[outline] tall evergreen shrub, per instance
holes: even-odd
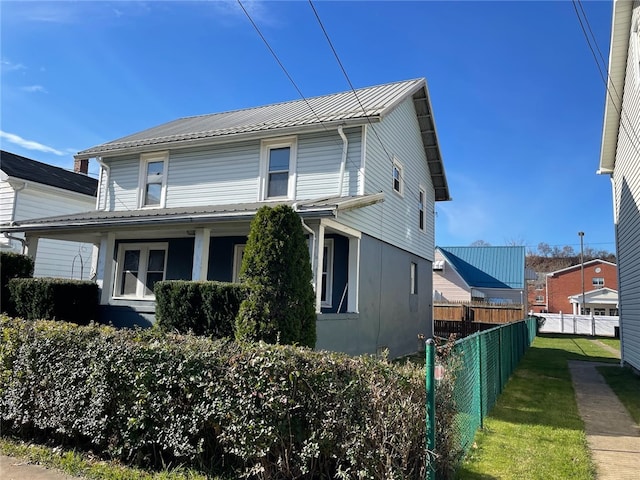
[[[241,279],[249,288],[248,297],[242,302],[236,322],[236,338],[240,340],[263,340],[269,343],[298,344],[311,347],[315,346],[316,334],[315,296],[312,285],[312,274],[306,238],[298,214],[289,206],[282,205],[272,208],[264,206],[259,210],[252,222],[241,269]]]

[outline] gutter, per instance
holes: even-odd
[[[343,191],[344,177],[346,165],[347,158],[348,144],[348,140],[346,136],[343,131],[343,126],[339,124],[338,128],[338,132],[343,141],[343,146],[342,155],[339,178],[339,184],[338,189],[337,196],[341,197]]]

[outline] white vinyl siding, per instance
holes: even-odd
[[[627,127],[619,130],[614,174],[615,192],[615,204],[617,224],[616,231],[619,285],[619,295],[622,348],[624,361],[640,370],[640,274],[640,200],[640,141],[636,139],[633,131],[640,133],[640,88],[624,88],[622,124]],[[631,41],[629,47],[625,84],[628,87],[638,84],[640,80],[638,70],[635,66],[635,49],[640,47],[640,43]],[[633,14],[632,26],[639,20],[640,8],[636,3]]]
[[[309,199],[338,196],[339,178],[342,156],[343,142],[336,129],[298,137],[297,186],[297,199]],[[362,127],[344,130],[348,141],[347,160],[345,166],[345,173],[343,181],[342,195],[358,195],[359,179],[358,172],[361,160],[361,149]]]
[[[434,226],[435,195],[420,134],[419,127],[412,98],[408,98],[401,103],[380,122],[367,127],[365,189],[366,193],[385,192],[385,202],[364,208],[341,213],[338,220],[365,233],[426,259],[433,260],[435,239]],[[394,192],[391,177],[393,156],[403,163],[404,197]],[[419,213],[416,199],[421,185],[425,191],[425,204],[426,210],[425,231],[420,231],[417,220]],[[382,140],[386,153],[378,140],[379,136]]]
[[[140,161],[140,156],[131,156],[104,160],[110,167],[109,181],[106,189],[107,201],[107,206],[106,210],[117,211],[136,210],[138,207],[138,196]]]
[[[43,238],[38,243],[34,273],[35,277],[50,277],[82,279],[89,279],[91,275],[93,248],[92,244],[47,239]],[[84,212],[94,210],[96,198],[79,194],[68,193],[44,187],[40,189],[31,184],[25,189],[17,192],[17,198],[15,216],[16,220],[62,215],[70,213]]]
[[[13,206],[14,195],[14,191],[10,184],[4,181],[0,181],[0,223],[6,223],[12,220],[11,218]]]

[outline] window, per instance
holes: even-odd
[[[139,188],[139,207],[164,207],[165,201],[168,153],[163,153],[143,154],[141,158],[141,164]]]
[[[400,163],[397,159],[393,159],[392,176],[392,182],[393,190],[402,196],[404,190],[403,185],[402,165]]]
[[[544,296],[539,295],[535,297],[535,301],[536,303],[540,303],[544,302]]]
[[[594,308],[594,315],[597,316],[602,316],[606,315],[606,311],[605,308]]]
[[[332,298],[333,262],[334,244],[333,239],[325,239],[324,244],[323,265],[321,290],[321,305],[324,307],[332,307]]]
[[[618,308],[612,308],[610,309],[609,310],[609,315],[612,316],[619,316],[619,312]]]
[[[260,200],[283,198],[295,199],[295,170],[296,140],[294,136],[289,138],[267,141],[263,141],[261,147],[261,187]]]
[[[410,267],[410,294],[417,294],[417,264],[413,262],[411,262]]]
[[[603,288],[604,286],[604,278],[602,277],[593,277],[592,280],[592,284],[594,288]]]
[[[589,315],[590,313],[590,308],[581,308],[581,315]]]
[[[426,203],[426,197],[425,190],[421,187],[418,194],[419,206],[419,229],[423,232],[425,229],[425,225]]]
[[[234,247],[234,255],[233,272],[233,276],[232,281],[235,283],[239,283],[240,273],[243,258],[246,245],[244,244],[236,244]]]
[[[154,298],[153,288],[156,283],[165,279],[166,269],[167,243],[153,243],[151,244],[121,244],[118,251],[118,262],[115,292],[115,297]]]

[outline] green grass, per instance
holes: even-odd
[[[541,479],[592,480],[595,476],[595,471],[586,442],[583,423],[578,412],[567,360],[578,360],[616,362],[615,356],[592,342],[587,338],[557,335],[539,336],[525,355],[503,392],[490,415],[484,422],[484,428],[476,434],[474,446],[458,472],[458,478],[475,480],[486,479]]]
[[[609,337],[598,337],[597,340],[617,350],[618,351],[620,351],[620,339],[613,338]]]
[[[629,367],[625,368],[617,366],[604,366],[596,368],[608,384],[628,411],[636,424],[640,425],[640,376],[634,374]]]
[[[150,472],[126,466],[114,461],[102,461],[88,454],[83,454],[73,451],[54,448],[20,442],[8,438],[0,437],[0,454],[21,459],[47,467],[59,470],[67,474],[95,480],[205,480],[209,477],[199,473],[184,469],[178,469],[170,471]]]

